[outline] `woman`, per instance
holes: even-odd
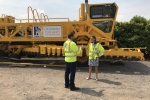
[[[94,36],[91,37],[91,42],[89,46],[89,64],[88,62],[89,68],[89,74],[87,78],[85,79],[89,80],[91,78],[92,66],[95,66],[96,78],[97,81],[98,79],[98,71],[99,61],[99,57],[103,55],[104,51],[104,49],[100,44],[96,42],[96,37]]]

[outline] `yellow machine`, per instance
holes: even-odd
[[[121,59],[126,60],[124,59],[132,60],[130,59],[139,60],[144,60],[143,52],[142,54],[141,51],[142,48],[118,48],[117,46],[117,42],[114,38],[114,28],[118,10],[118,7],[116,3],[91,4],[88,4],[88,0],[85,0],[85,3],[82,3],[80,8],[79,11],[79,21],[70,21],[69,18],[48,18],[48,16],[41,13],[40,16],[35,8],[34,10],[30,7],[28,7],[28,15],[28,19],[17,19],[11,16],[8,16],[3,14],[1,18],[0,19],[0,55],[3,56],[12,58],[16,58],[20,59],[20,58],[25,56],[25,55],[29,57],[45,57],[49,58],[58,57],[64,57],[63,44],[67,39],[67,36],[69,32],[74,32],[76,37],[75,41],[79,46],[81,45],[85,45],[85,48],[87,48],[90,41],[89,42],[91,35],[95,35],[97,39],[97,42],[101,43],[105,49],[105,52],[103,57],[101,58],[110,59]],[[78,55],[78,61],[82,63],[85,63],[88,59],[88,49],[84,49],[82,55]],[[29,17],[30,14],[29,11],[31,11],[33,17],[31,20]],[[58,21],[52,21],[53,19],[57,20],[61,19],[65,21],[56,22]],[[37,14],[38,18],[35,18],[35,14]]]

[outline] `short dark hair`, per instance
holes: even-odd
[[[74,37],[74,32],[70,32],[68,35],[68,37],[70,40],[73,35]]]
[[[94,40],[94,44],[97,44],[97,41],[95,36],[92,36],[92,37],[95,41]]]

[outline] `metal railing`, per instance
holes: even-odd
[[[34,9],[33,10],[31,6],[30,5],[27,9],[28,16],[27,17],[29,18],[25,19],[18,19],[14,18],[13,20],[16,20],[18,22],[19,20],[19,23],[23,23],[21,22],[26,21],[25,23],[27,23],[34,22],[32,23],[41,22],[58,22],[53,20],[62,20],[63,19],[63,21],[67,21],[68,23],[69,19],[69,18],[50,18],[46,15],[43,14],[45,13],[40,13],[39,15],[38,10]],[[2,14],[1,18],[4,18],[8,15],[3,14]],[[30,12],[32,14],[32,18],[30,18],[31,14],[30,16]]]

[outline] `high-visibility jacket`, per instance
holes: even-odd
[[[104,53],[104,49],[101,44],[97,43],[96,45],[95,43],[95,47],[92,43],[90,43],[89,48],[89,57],[90,61],[92,58],[94,60],[99,57],[103,55]]]
[[[77,60],[76,54],[78,54],[82,53],[82,49],[80,47],[79,49],[75,42],[72,41],[68,39],[64,44],[63,47],[64,45],[65,58],[65,62],[76,62]]]

